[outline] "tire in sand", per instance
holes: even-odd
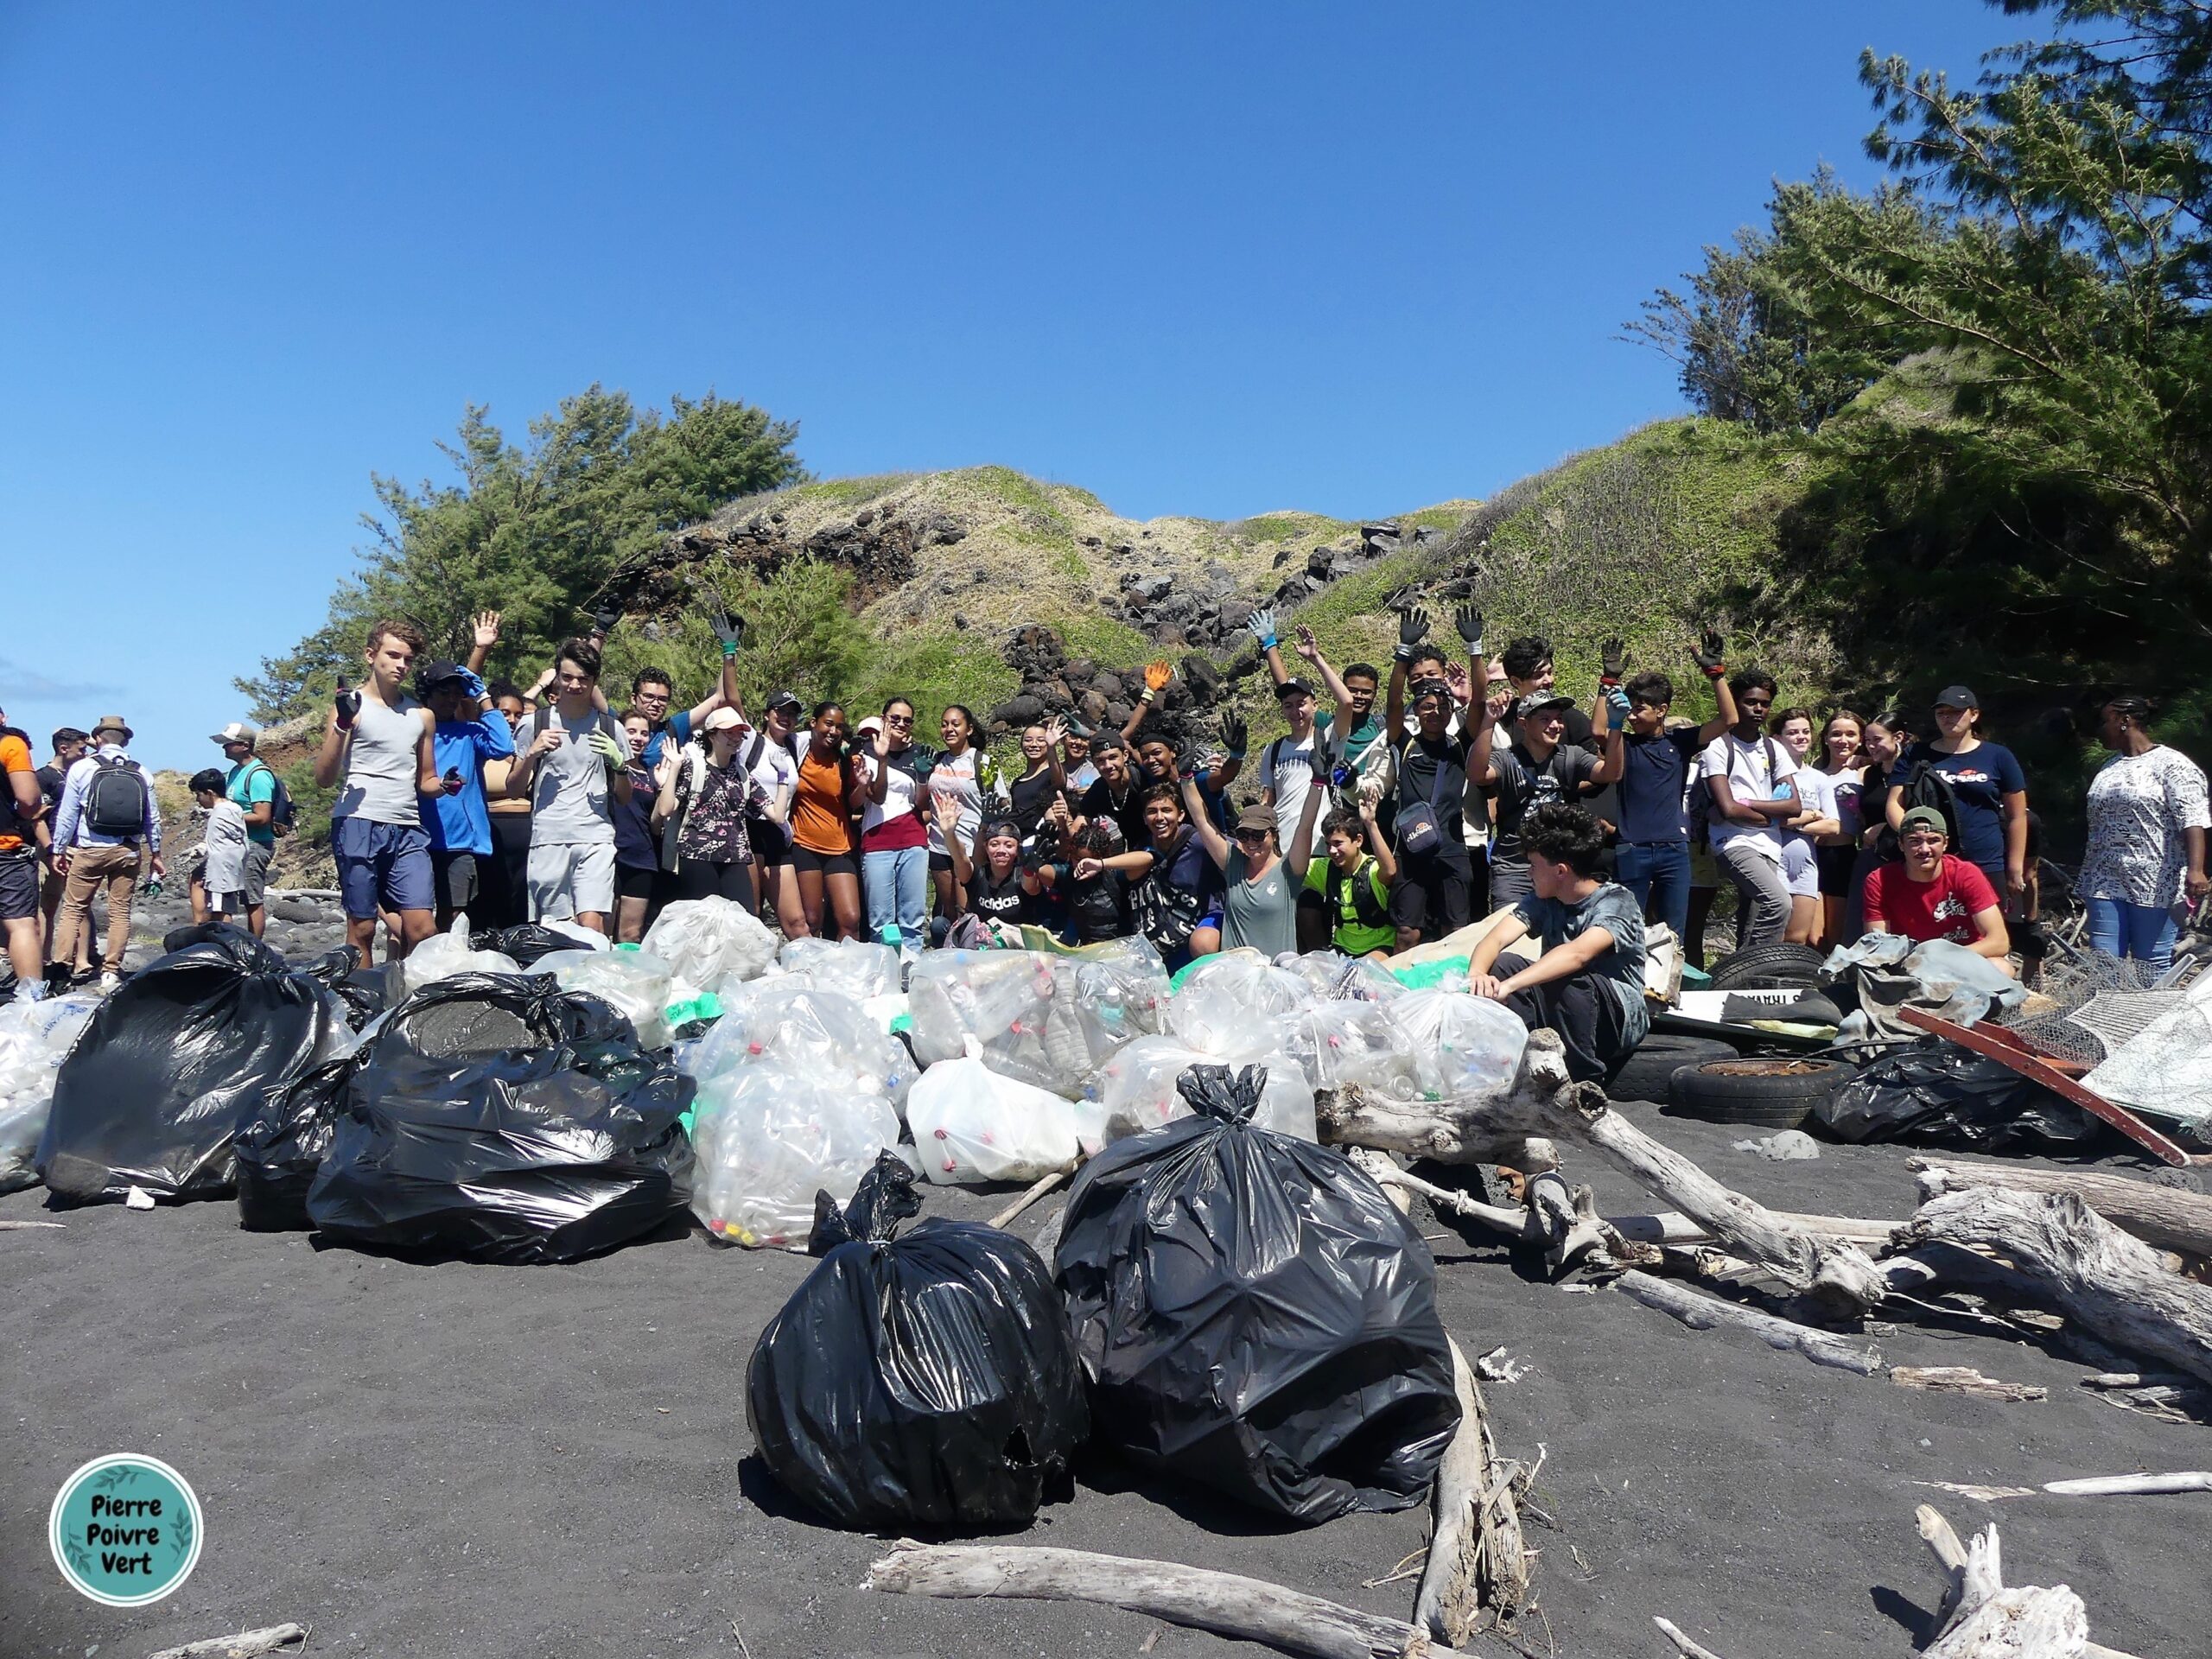
[[[1768,989],[1811,988],[1818,985],[1818,970],[1827,954],[1815,948],[1801,944],[1782,944],[1753,947],[1732,953],[1714,963],[1708,975],[1711,989]]]
[[[1736,1058],[1738,1050],[1729,1043],[1718,1039],[1656,1032],[1649,1033],[1605,1085],[1608,1098],[1618,1101],[1642,1101],[1664,1105],[1669,1101],[1669,1084],[1675,1071],[1685,1065]]]
[[[1730,1058],[1688,1065],[1675,1071],[1669,1080],[1669,1107],[1678,1114],[1707,1121],[1779,1129],[1800,1128],[1853,1073],[1853,1068],[1840,1062],[1812,1058]]]

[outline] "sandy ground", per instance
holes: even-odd
[[[288,1618],[313,1624],[312,1653],[385,1655],[738,1655],[772,1659],[827,1656],[1135,1654],[1152,1621],[1085,1605],[895,1599],[858,1587],[881,1541],[825,1528],[782,1498],[750,1454],[742,1381],[755,1333],[809,1270],[802,1257],[730,1251],[682,1231],[574,1268],[423,1266],[238,1230],[228,1203],[138,1213],[108,1206],[66,1213],[67,1230],[0,1233],[7,1345],[1,1359],[0,1656],[124,1656]],[[1549,1451],[1536,1496],[1560,1529],[1534,1529],[1541,1605],[1561,1655],[1660,1655],[1651,1615],[1668,1615],[1726,1655],[1906,1655],[1924,1637],[1940,1582],[1912,1528],[1914,1504],[1934,1500],[1965,1531],[1993,1511],[1916,1481],[2028,1484],[2063,1476],[2202,1466],[2205,1431],[2126,1414],[2079,1389],[2085,1368],[2024,1344],[1910,1328],[1883,1341],[1893,1362],[1962,1364],[2052,1390],[2047,1403],[2004,1404],[1936,1396],[1827,1370],[1726,1333],[1695,1334],[1612,1293],[1572,1294],[1543,1283],[1535,1264],[1435,1229],[1446,1322],[1471,1352],[1502,1344],[1533,1373],[1487,1391],[1506,1452]],[[1363,1588],[1426,1542],[1425,1510],[1294,1530],[1098,1458],[1024,1539],[1233,1569],[1403,1617],[1412,1581]],[[2204,1497],[2023,1500],[2003,1506],[2005,1564],[2014,1582],[2069,1582],[2087,1599],[2096,1637],[2145,1657],[2205,1651]],[[164,1604],[130,1611],[99,1608],[65,1586],[44,1546],[45,1512],[60,1480],[87,1457],[125,1448],[163,1457],[194,1480],[206,1509],[207,1549],[194,1578]],[[1743,1132],[1627,1109],[1723,1178],[1779,1206],[1895,1217],[1911,1207],[1903,1148],[1827,1148],[1818,1162],[1775,1165],[1727,1147]],[[1582,1162],[1607,1209],[1643,1208],[1621,1179]],[[982,1216],[998,1197],[931,1192],[928,1212]],[[1170,1628],[1153,1651],[1173,1658],[1232,1645]],[[0,1198],[0,1217],[40,1217],[43,1193]],[[1016,1226],[1032,1237],[1057,1209],[1049,1200]],[[1545,1651],[1545,1624],[1530,1622],[1522,1639]]]

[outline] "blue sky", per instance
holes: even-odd
[[[1771,181],[1830,161],[1850,180],[1873,177],[1858,142],[1873,119],[1853,71],[1862,45],[1958,71],[2023,26],[1970,1],[1529,4],[404,4],[0,6],[0,702],[33,734],[121,711],[156,764],[197,766],[214,758],[203,735],[243,710],[228,682],[314,626],[360,536],[371,472],[442,476],[434,442],[476,401],[512,429],[596,379],[652,404],[713,389],[800,422],[803,458],[823,476],[995,461],[1092,488],[1120,512],[1235,517],[1291,505],[1352,517],[1477,494],[1680,406],[1669,364],[1613,338],[1642,297],[1759,212]]]

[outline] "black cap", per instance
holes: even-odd
[[[1281,681],[1275,688],[1275,694],[1279,701],[1287,696],[1294,695],[1310,696],[1315,696],[1312,689],[1303,679],[1294,677]]]
[[[785,688],[770,694],[764,705],[764,709],[774,709],[786,708],[797,710],[804,709],[803,702],[795,690]]]
[[[421,665],[415,675],[417,695],[425,696],[442,684],[461,680],[467,671],[460,664],[450,661],[433,660]]]
[[[1972,690],[1961,684],[1954,684],[1939,692],[1934,701],[1936,707],[1947,706],[1964,710],[1978,710],[1980,706],[1977,697]]]

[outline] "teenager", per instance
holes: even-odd
[[[508,777],[507,789],[529,794],[532,805],[532,830],[526,871],[532,921],[568,920],[601,934],[612,934],[615,906],[614,804],[628,799],[632,784],[623,770],[628,753],[620,729],[595,702],[601,659],[599,651],[586,639],[570,639],[556,652],[554,702],[530,716],[529,736]]]
[[[243,911],[230,912],[229,918],[244,925],[257,938],[264,933],[266,876],[275,849],[277,781],[272,770],[256,753],[259,729],[245,721],[233,721],[210,736],[221,750],[227,764],[225,773],[226,798],[238,805],[248,840],[242,877]],[[195,916],[203,899],[195,893]]]
[[[1127,937],[1134,931],[1129,876],[1112,862],[1128,852],[1117,826],[1109,819],[1093,819],[1077,826],[1057,804],[1050,824],[1060,835],[1060,851],[1038,870],[1040,885],[1065,908],[1069,941],[1080,946]]]
[[[1920,750],[1915,759],[1947,781],[1955,809],[1960,855],[1976,865],[2018,915],[2027,898],[2029,811],[2024,771],[2010,749],[1980,736],[1980,709],[1974,692],[1962,685],[1952,685],[1938,693],[1935,711],[1937,735]],[[1901,828],[1909,779],[1892,784],[1886,804],[1890,823]]]
[[[859,868],[855,861],[849,812],[857,782],[849,748],[845,710],[834,701],[823,701],[814,708],[808,728],[797,738],[798,766],[791,824],[791,859],[800,893],[802,933],[791,937],[826,937],[823,922],[825,906],[839,935],[861,938],[861,915]]]
[[[1845,925],[1851,892],[1852,874],[1866,823],[1863,816],[1864,779],[1867,759],[1861,747],[1864,720],[1848,709],[1832,712],[1819,732],[1819,766],[1833,809],[1834,831],[1815,837],[1821,910],[1817,939],[1825,948],[1846,944]]]
[[[1065,722],[1057,718],[1048,724],[1037,723],[1024,727],[1019,741],[1025,770],[1010,783],[1007,791],[1014,821],[1023,828],[1025,839],[1034,836],[1046,815],[1069,788],[1058,747],[1066,733]]]
[[[441,786],[420,800],[421,819],[429,836],[436,925],[441,931],[449,929],[457,913],[480,914],[484,869],[492,861],[493,848],[485,785],[485,768],[491,762],[515,758],[514,737],[482,680],[473,669],[449,663],[427,664],[416,677],[416,693],[433,715],[433,761]]]
[[[753,852],[758,908],[762,921],[775,923],[787,938],[802,937],[805,929],[804,908],[791,854],[791,818],[798,787],[797,739],[804,724],[804,709],[795,690],[783,690],[772,694],[764,708],[761,723],[745,751],[759,789],[749,827]]]
[[[757,784],[741,753],[752,734],[735,709],[721,705],[703,716],[697,737],[666,753],[655,772],[658,789],[650,822],[661,839],[671,900],[721,897],[752,910],[755,899],[748,821]]]
[[[1474,698],[1475,673],[1453,664],[1446,681],[1421,681],[1413,687],[1415,729],[1399,751],[1396,766],[1399,789],[1394,829],[1399,876],[1390,900],[1396,948],[1402,951],[1466,925],[1473,918],[1475,867],[1461,827],[1471,779],[1479,783],[1495,776],[1489,703]],[[1394,671],[1389,695],[1387,723],[1393,731],[1401,726],[1403,689]],[[1450,732],[1456,715],[1472,709],[1471,724],[1464,719],[1456,736]],[[1479,618],[1472,632],[1479,639]]]
[[[1784,936],[1787,943],[1812,945],[1820,938],[1821,912],[1817,848],[1823,838],[1834,836],[1840,828],[1828,775],[1811,761],[1815,722],[1809,709],[1792,707],[1770,716],[1769,729],[1797,767],[1793,782],[1801,797],[1801,811],[1783,823],[1783,874],[1790,895],[1791,914]]]
[[[1261,753],[1256,769],[1260,786],[1260,804],[1274,813],[1278,843],[1287,845],[1303,813],[1307,793],[1316,787],[1327,791],[1334,764],[1332,721],[1319,714],[1313,689],[1302,679],[1287,677],[1274,686],[1279,709],[1289,731],[1270,741]]]
[[[1071,721],[1067,733],[1059,744],[1064,771],[1071,791],[1078,794],[1096,782],[1099,774],[1090,758],[1093,733]],[[969,723],[972,731],[974,722],[971,716]]]
[[[614,937],[619,943],[640,943],[654,916],[659,874],[658,838],[651,822],[658,787],[642,758],[652,734],[652,721],[640,710],[625,711],[621,720],[626,757],[624,771],[631,786],[627,798],[616,802],[613,814],[615,836],[615,901]]]
[[[1573,804],[1598,792],[1599,758],[1571,740],[1573,699],[1561,691],[1540,690],[1520,695],[1514,704],[1513,737],[1504,747],[1491,746],[1482,782],[1491,804],[1492,832],[1490,849],[1489,896],[1492,911],[1515,902],[1532,889],[1532,870],[1522,843],[1521,827],[1537,806],[1560,802]]]
[[[1100,776],[1080,799],[1079,816],[1085,820],[1104,817],[1115,822],[1126,845],[1141,844],[1144,836],[1142,791],[1132,752],[1126,740],[1116,733],[1102,733],[1094,744],[1092,754]],[[1034,824],[1024,835],[1034,833]]]
[[[1022,839],[1019,826],[1007,817],[990,818],[978,827],[972,852],[956,832],[962,810],[958,799],[946,795],[932,798],[937,826],[951,850],[959,914],[976,916],[989,928],[1001,944],[1020,944],[1019,927],[1027,923],[1058,931],[1041,899],[1041,885],[1033,868],[1024,868]]]
[[[1308,665],[1335,705],[1329,721],[1332,735],[1332,781],[1338,767],[1350,773],[1338,786],[1340,800],[1348,800],[1363,789],[1386,801],[1391,790],[1395,750],[1389,742],[1380,705],[1381,677],[1373,664],[1355,661],[1339,673],[1328,664],[1312,626],[1301,624],[1296,630],[1295,654]],[[1245,626],[1259,642],[1272,677],[1278,688],[1293,677],[1282,658],[1273,610],[1261,607],[1249,613]]]
[[[1548,1027],[1562,1038],[1569,1077],[1580,1081],[1598,1079],[1635,1050],[1649,1027],[1643,988],[1645,944],[1641,908],[1624,887],[1603,880],[1597,867],[1603,838],[1596,818],[1584,807],[1553,801],[1535,808],[1521,829],[1531,874],[1531,891],[1477,943],[1469,959],[1469,992],[1506,1004],[1530,1031]],[[1533,937],[1541,953],[1503,955],[1507,948]]]
[[[1343,955],[1384,959],[1395,948],[1396,931],[1389,915],[1389,897],[1397,871],[1389,837],[1379,827],[1376,799],[1362,791],[1354,810],[1333,812],[1321,825],[1326,856],[1309,862],[1303,845],[1294,842],[1290,860],[1294,869],[1303,864],[1302,883],[1305,889],[1319,896],[1332,923],[1332,944]]]
[[[73,963],[60,963],[53,956],[56,918],[66,890],[67,878],[54,870],[51,837],[68,770],[88,752],[89,734],[77,728],[63,727],[51,733],[51,760],[35,773],[43,804],[43,821],[36,825],[31,838],[35,842],[41,880],[39,929],[49,983],[61,982],[73,974],[80,982],[92,976],[89,929],[79,935]],[[0,797],[0,821],[22,803],[13,798],[21,787],[11,783],[11,793]]]
[[[235,925],[242,920],[247,907],[245,889],[249,842],[245,814],[228,795],[226,775],[210,766],[195,774],[188,784],[194,802],[205,815],[200,861],[206,916],[199,919],[226,920]]]
[[[1117,875],[1130,883],[1129,903],[1131,925],[1152,943],[1172,969],[1223,947],[1222,912],[1217,867],[1208,853],[1217,839],[1200,805],[1194,823],[1175,784],[1149,783],[1142,798],[1148,836],[1145,847],[1077,859],[1072,873],[1077,884],[1107,875]]]
[[[397,916],[402,931],[389,945],[390,957],[399,959],[435,930],[435,887],[429,835],[423,824],[417,799],[441,788],[434,759],[434,717],[404,689],[424,638],[411,623],[385,620],[372,625],[364,654],[369,669],[365,684],[356,690],[340,681],[313,773],[319,787],[340,786],[332,813],[332,844],[346,919],[348,944],[369,969],[379,908]]]
[[[976,745],[976,721],[966,706],[950,703],[941,714],[938,730],[943,747],[936,753],[926,780],[933,810],[928,835],[929,870],[936,898],[936,921],[931,934],[941,941],[944,927],[962,911],[954,849],[959,845],[974,848],[987,811],[995,817],[1004,800],[1004,779],[988,753]],[[958,820],[951,830],[945,829],[935,814],[934,803],[949,798],[958,809]],[[1071,736],[1063,741],[1063,751],[1077,741]]]
[[[909,699],[894,696],[886,703],[872,741],[859,757],[863,785],[861,838],[863,887],[870,935],[880,940],[893,928],[906,945],[918,950],[928,944],[929,864],[926,812],[927,785],[935,758],[925,746],[914,742],[916,711]]]
[[[1948,828],[1941,812],[1930,806],[1907,809],[1898,835],[1901,860],[1880,866],[1869,875],[1864,894],[1867,931],[1899,934],[1916,941],[1946,939],[2005,965],[2011,944],[1997,892],[1975,863],[1948,854]]]
[[[1736,947],[1740,950],[1783,942],[1791,918],[1791,895],[1782,869],[1783,824],[1803,809],[1794,783],[1796,764],[1764,728],[1776,696],[1774,677],[1754,668],[1735,674],[1729,683],[1739,715],[1736,725],[1707,748],[1702,757],[1705,785],[1709,793],[1708,824],[1716,860],[1740,897]]]
[[[527,862],[531,826],[531,804],[526,795],[511,795],[507,787],[514,762],[511,760],[486,762],[484,779],[493,853],[480,869],[483,923],[494,930],[528,922]],[[511,734],[519,737],[531,710],[519,688],[509,682],[499,682],[489,686],[494,706],[507,722]]]
[[[44,989],[39,885],[41,847],[47,810],[29,741],[23,732],[5,724],[4,713],[0,713],[0,925],[18,997],[36,998]]]

